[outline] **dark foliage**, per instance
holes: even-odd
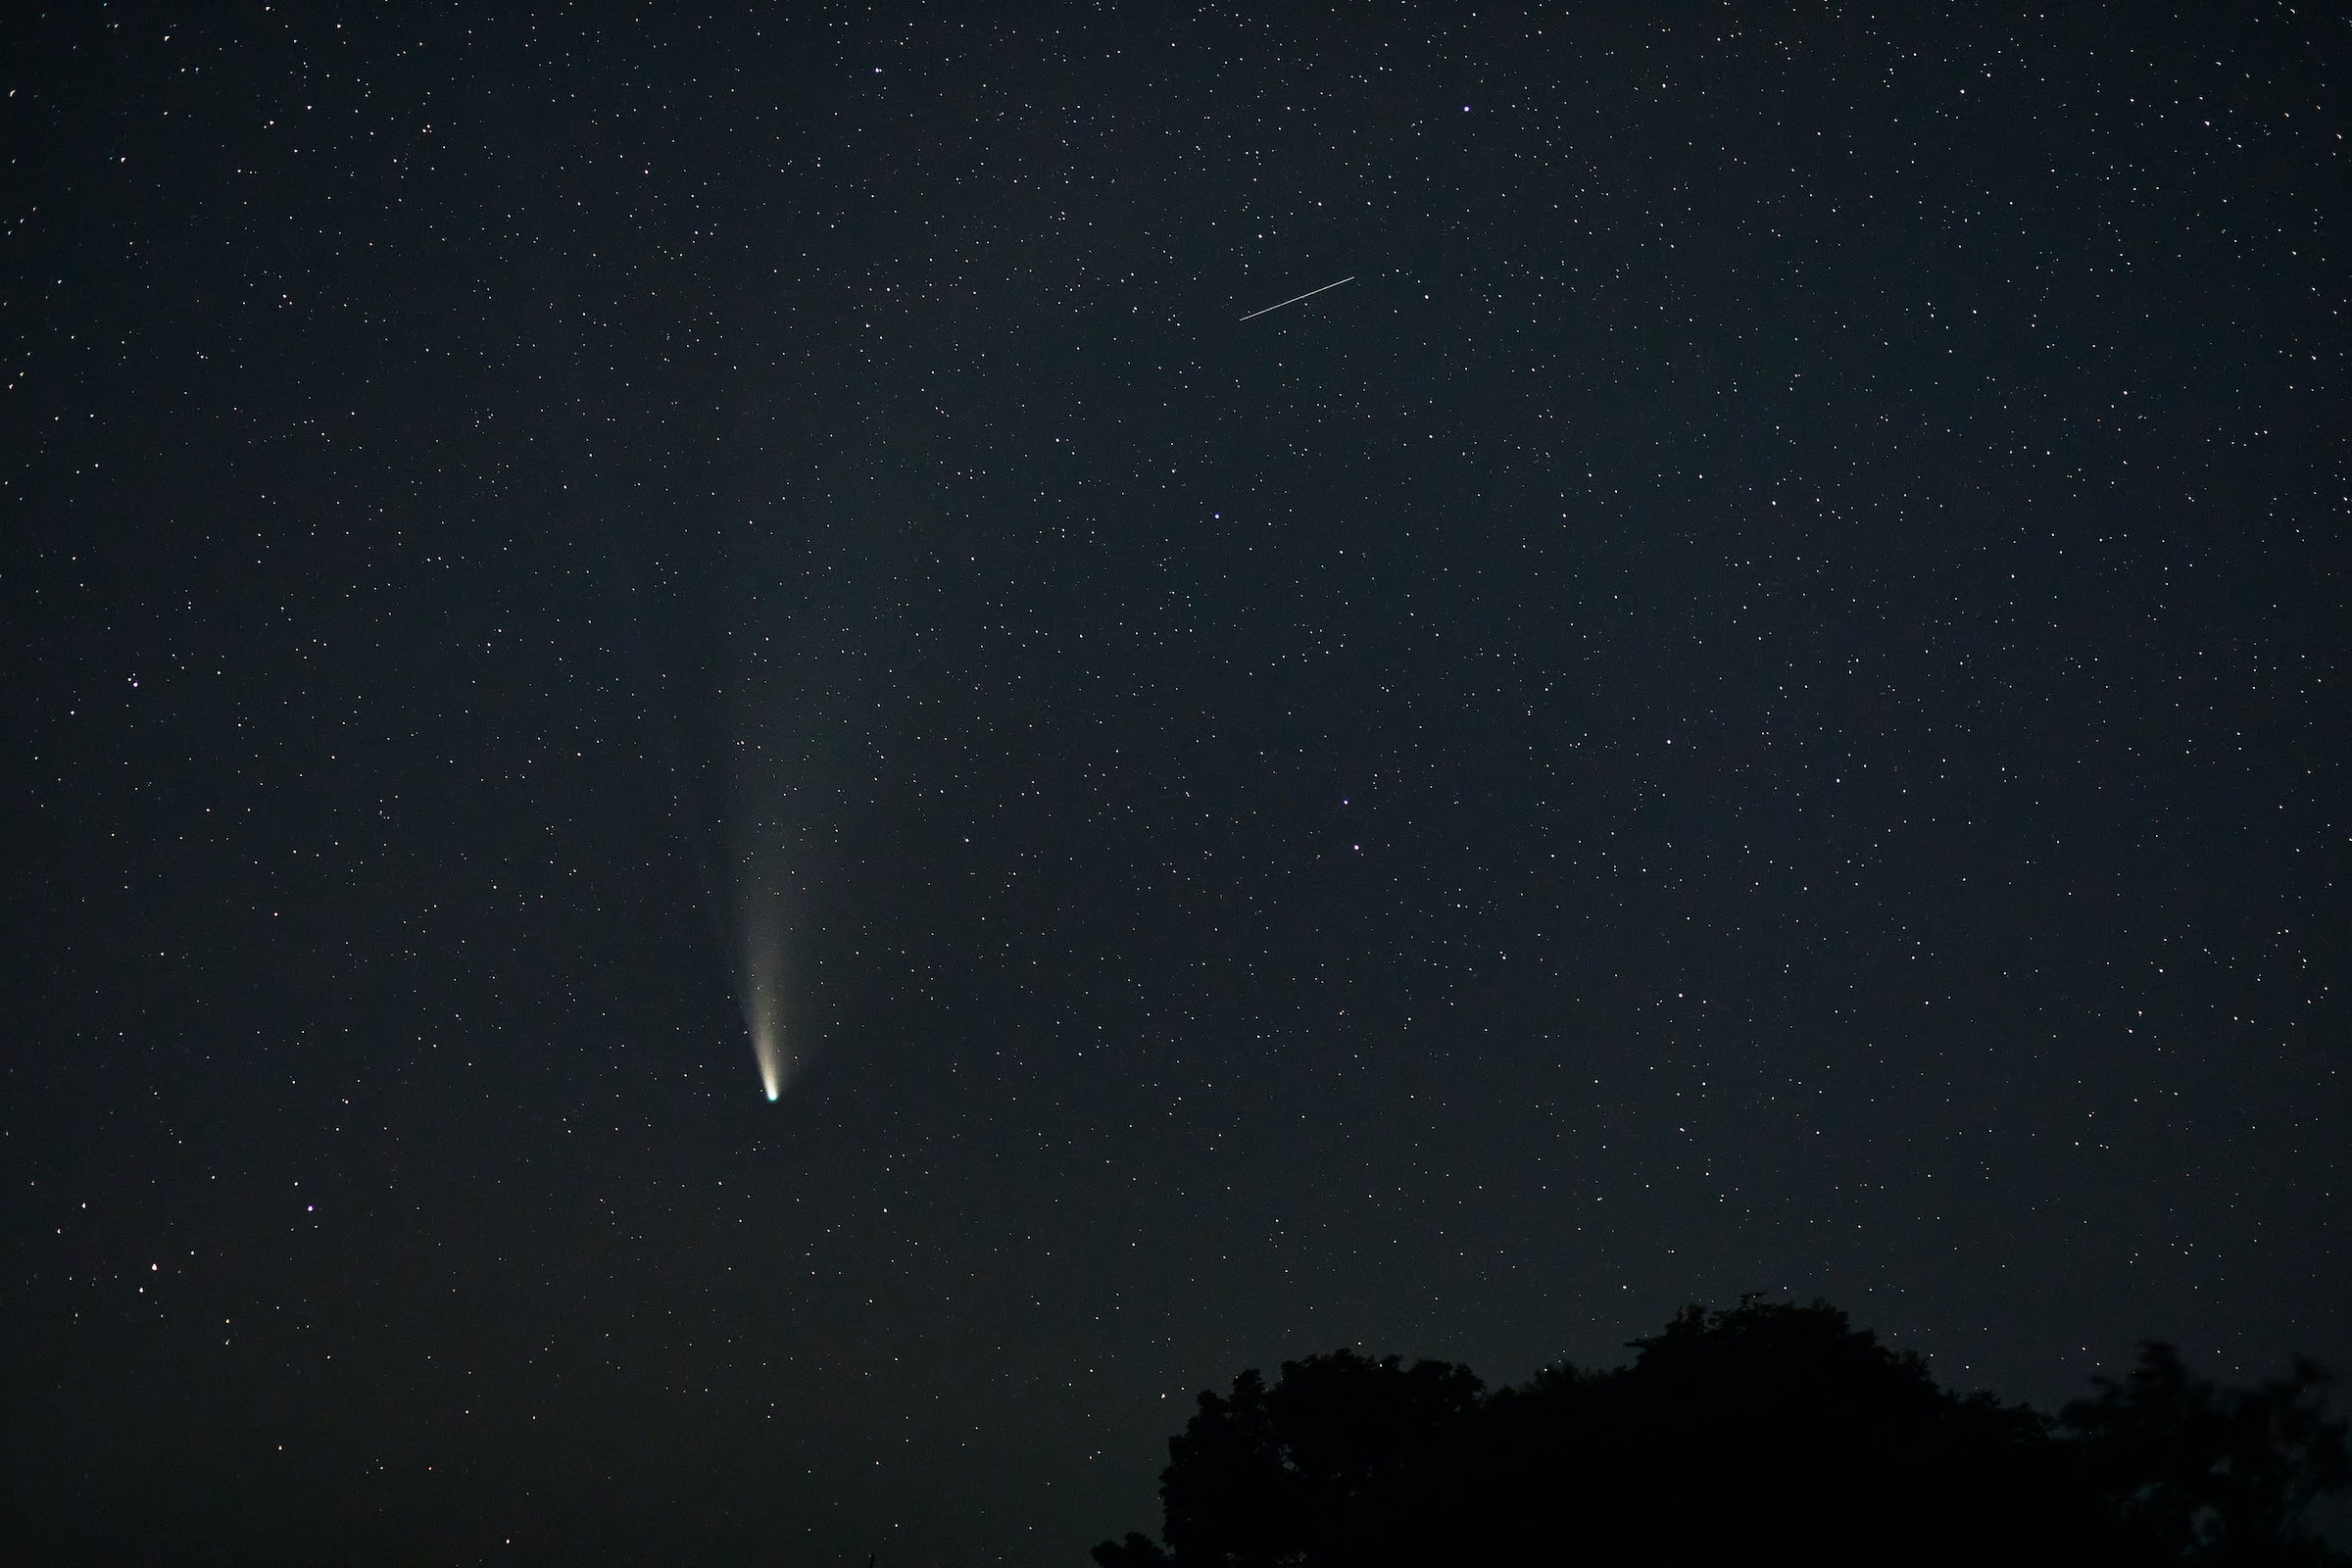
[[[1199,1413],[1171,1446],[1172,1462],[1163,1480],[1164,1533],[1180,1562],[1246,1563],[1293,1561],[1311,1553],[1344,1561],[1375,1560],[1385,1551],[1442,1544],[1428,1530],[1457,1513],[1464,1497],[1454,1461],[1474,1441],[1483,1384],[1465,1369],[1425,1360],[1405,1369],[1396,1356],[1375,1362],[1345,1350],[1284,1365],[1282,1380],[1269,1392],[1252,1373],[1237,1378],[1231,1397],[1202,1394]]]
[[[2171,1346],[2148,1344],[2136,1368],[2123,1381],[2099,1378],[2097,1396],[2067,1405],[2061,1419],[2088,1459],[2089,1474],[2109,1509],[2152,1561],[2209,1564],[2320,1564],[2344,1560],[2299,1530],[2299,1516],[2312,1501],[2352,1485],[2345,1422],[2326,1417],[2327,1372],[2299,1359],[2287,1375],[2250,1390],[2222,1390],[2189,1375]]]
[[[2300,1362],[2288,1378],[2249,1391],[2220,1391],[2189,1376],[2168,1347],[2148,1346],[2138,1370],[2052,1420],[2028,1407],[1942,1390],[1917,1356],[1891,1351],[1834,1308],[1746,1301],[1728,1313],[1686,1309],[1622,1368],[1589,1374],[1564,1366],[1490,1396],[1465,1367],[1337,1352],[1285,1364],[1274,1386],[1246,1371],[1226,1396],[1204,1392],[1162,1475],[1163,1545],[1138,1534],[1094,1548],[1101,1568],[1349,1568],[1435,1562],[1665,1564],[1721,1560],[1942,1563],[2346,1564],[2299,1527],[2305,1505],[2347,1485],[2344,1425],[2325,1416],[2323,1373]]]

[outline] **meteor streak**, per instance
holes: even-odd
[[[1337,287],[1347,282],[1354,280],[1354,273],[1347,277],[1293,298],[1249,314],[1240,318],[1243,322],[1248,320]]]

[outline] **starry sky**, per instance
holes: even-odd
[[[1461,1359],[1498,1383],[1561,1358],[1605,1365],[1684,1302],[1824,1294],[1959,1385],[2055,1403],[2158,1336],[2228,1380],[2308,1353],[2352,1369],[2347,963],[2348,37],[2325,7],[1745,10],[1630,6],[1533,21],[1446,8],[795,8],[778,15],[243,5],[62,7],[22,24],[6,60],[0,504],[8,961],[0,966],[1,1484],[34,1560],[1078,1562],[1094,1540],[1155,1523],[1154,1477],[1195,1390],[1338,1345]],[[759,970],[781,1000],[791,1074],[767,1102],[739,1002]]]

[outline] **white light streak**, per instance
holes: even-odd
[[[1293,298],[1246,315],[1240,320],[1245,321],[1297,303],[1353,280],[1355,275],[1350,275]]]
[[[787,1033],[786,997],[786,927],[780,899],[752,892],[742,912],[742,1006],[766,1099],[776,1102],[791,1074],[793,1059]]]

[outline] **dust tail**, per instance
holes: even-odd
[[[722,893],[702,813],[697,808],[678,724],[660,663],[647,645],[637,575],[617,527],[606,516],[603,520],[608,562],[607,580],[614,609],[615,643],[650,728],[674,812],[679,840],[696,874],[712,936],[730,967],[767,1100],[777,1101],[790,1075],[784,998],[785,920],[772,900],[760,908],[742,908],[734,919]]]
[[[778,897],[762,893],[750,896],[757,901],[742,912],[740,962],[741,1002],[764,1093],[771,1103],[779,1099],[795,1065],[786,1002],[787,920]]]
[[[556,143],[542,129],[516,120],[512,107],[516,98],[484,87],[474,93],[474,107],[485,138],[516,175],[510,191],[523,221],[539,242],[528,247],[531,293],[559,304],[536,347],[543,379],[550,388],[547,407],[570,446],[583,483],[587,516],[602,535],[613,650],[646,720],[674,812],[675,831],[697,877],[712,937],[732,971],[767,1100],[777,1101],[792,1071],[784,973],[787,923],[780,900],[754,910],[749,895],[732,909],[722,891],[680,727],[663,666],[649,643],[640,578],[612,501],[614,487],[603,479],[603,433],[616,423],[618,388],[587,368],[605,357],[590,351],[589,328],[596,312],[583,305],[558,236],[571,226],[557,172],[545,155]]]

